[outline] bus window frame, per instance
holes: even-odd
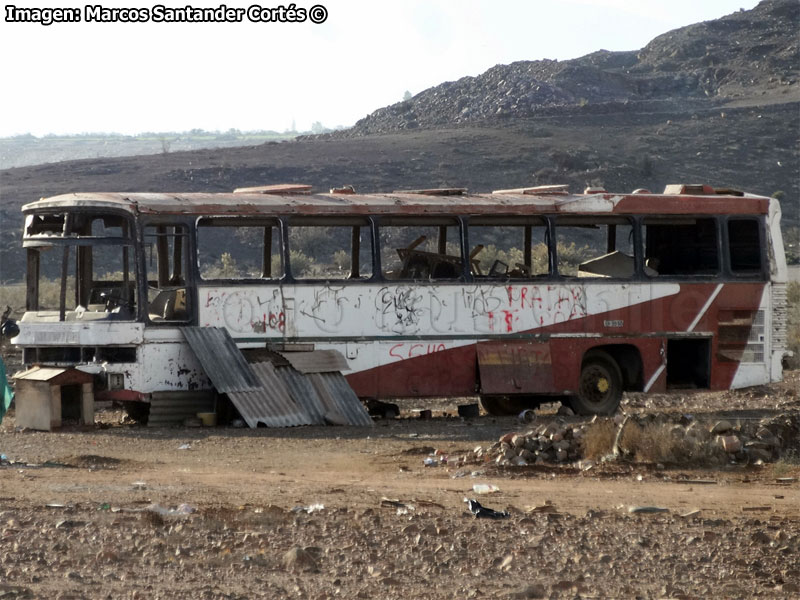
[[[711,214],[684,214],[662,215],[647,215],[641,216],[637,219],[639,227],[639,248],[641,249],[642,273],[644,280],[651,282],[666,281],[688,281],[692,282],[712,280],[719,280],[725,277],[726,248],[723,239],[723,229],[719,215]],[[670,221],[686,221],[700,219],[711,219],[715,225],[716,239],[717,264],[714,273],[686,273],[649,275],[644,268],[646,259],[645,236],[646,221],[659,221],[666,224]]]
[[[197,263],[196,228],[196,217],[182,217],[174,215],[149,215],[140,219],[137,228],[137,242],[139,246],[138,259],[140,263],[139,283],[141,320],[148,327],[175,327],[196,326],[198,322],[198,281],[202,281],[199,277],[199,271]],[[186,297],[188,318],[179,320],[152,321],[149,316],[149,286],[147,258],[147,251],[148,245],[144,238],[147,227],[171,227],[179,226],[186,228],[186,246],[182,250],[185,263],[184,282],[181,287],[186,287]]]
[[[576,213],[550,216],[551,232],[550,236],[551,262],[551,278],[555,280],[588,283],[595,282],[604,283],[611,282],[615,283],[641,281],[644,277],[644,251],[640,229],[640,219],[632,215],[622,214],[601,214],[597,215]],[[630,277],[618,277],[614,276],[600,277],[569,275],[564,275],[558,269],[559,260],[558,255],[558,236],[559,220],[568,222],[560,227],[580,227],[580,225],[572,224],[567,221],[581,219],[617,220],[626,222],[630,226],[633,237],[632,241],[634,270]],[[602,223],[601,226],[607,226],[612,223]]]
[[[281,223],[281,218],[268,216],[260,217],[245,217],[226,215],[201,215],[195,219],[194,232],[196,243],[196,251],[192,265],[193,270],[196,270],[196,278],[199,285],[236,285],[241,284],[245,285],[278,283],[285,280],[287,274],[286,261],[283,250],[285,246],[284,228]],[[204,278],[201,273],[200,260],[200,246],[199,231],[201,227],[200,222],[206,220],[217,223],[208,225],[202,225],[202,227],[226,227],[236,225],[243,227],[273,226],[277,229],[279,249],[277,253],[280,259],[281,276],[268,278],[258,277],[226,278]],[[273,256],[270,248],[270,258]]]
[[[466,254],[465,275],[465,281],[477,283],[515,282],[546,281],[555,279],[554,250],[552,242],[553,238],[553,218],[548,215],[472,215],[468,217],[462,217],[463,223],[463,235],[464,239],[463,246]],[[547,274],[530,275],[519,277],[512,277],[507,273],[497,276],[486,275],[476,276],[472,274],[469,262],[469,254],[472,243],[469,238],[469,230],[470,226],[481,227],[493,226],[491,221],[496,221],[495,226],[525,226],[525,220],[542,221],[542,225],[533,225],[537,227],[544,225],[545,237],[544,242],[547,246],[548,270]],[[477,225],[473,221],[478,221]]]
[[[724,238],[723,242],[724,252],[724,274],[726,279],[730,279],[736,281],[769,281],[769,273],[766,248],[766,222],[762,215],[741,215],[727,215],[723,217],[721,227]],[[731,261],[730,248],[729,223],[732,221],[756,221],[758,227],[759,269],[745,272],[737,272],[733,270]]]
[[[374,274],[377,280],[387,284],[410,283],[417,285],[437,285],[473,282],[468,266],[468,241],[466,232],[467,226],[467,218],[463,216],[450,214],[432,214],[428,215],[390,215],[374,217],[375,226],[374,231],[374,244],[373,248],[377,253],[376,264],[379,269]],[[453,238],[458,240],[460,247],[459,252],[461,267],[458,277],[446,278],[387,278],[384,274],[384,269],[381,259],[381,254],[383,246],[380,234],[381,227],[396,227],[416,225],[432,227],[441,226],[437,221],[445,221],[444,225],[448,227],[455,226],[458,234]],[[397,251],[393,247],[391,251]]]
[[[278,218],[281,224],[281,256],[283,267],[283,278],[279,281],[301,285],[328,283],[339,285],[355,285],[373,283],[380,280],[379,263],[376,256],[376,249],[377,245],[374,218],[361,215],[349,215],[323,216],[319,217],[302,215],[291,216]],[[355,225],[366,228],[366,234],[370,237],[371,245],[370,259],[372,263],[372,274],[368,277],[352,279],[348,277],[340,279],[326,278],[302,278],[295,276],[291,268],[290,253],[292,249],[289,242],[290,227],[311,227],[315,226],[326,227],[351,227]],[[277,281],[275,280],[262,280],[266,281]]]

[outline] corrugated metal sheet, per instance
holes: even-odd
[[[295,402],[303,408],[315,424],[325,424],[324,416],[327,410],[308,376],[301,373],[290,366],[277,366],[276,372],[289,389],[291,395]]]
[[[258,389],[260,385],[250,366],[225,328],[201,327],[186,327],[182,330],[187,341],[197,357],[207,375],[219,393],[241,392]]]
[[[161,426],[182,425],[188,418],[195,418],[198,412],[213,412],[215,408],[214,395],[213,391],[195,391],[191,392],[181,391],[161,391],[152,393],[150,401],[150,407],[147,426]]]
[[[372,425],[373,421],[351,387],[341,373],[317,373],[307,375],[321,399],[326,409],[326,420],[337,423],[333,415],[339,415],[344,418],[344,422],[351,425]]]
[[[250,364],[261,385],[258,390],[228,393],[229,397],[249,426],[256,428],[260,422],[270,427],[281,427],[305,425],[322,425],[326,423],[354,425],[372,425],[373,421],[341,373],[322,373],[304,374],[290,366],[276,367],[268,361]]]
[[[313,418],[303,407],[295,401],[289,389],[281,376],[270,362],[252,363],[251,368],[261,385],[255,390],[249,391],[228,392],[228,396],[239,411],[242,417],[251,428],[257,428],[260,422],[269,427],[282,427],[317,424],[322,424]]]
[[[304,352],[278,352],[284,358],[298,371],[305,374],[313,373],[334,372],[349,370],[349,366],[344,356],[336,350],[316,350]]]

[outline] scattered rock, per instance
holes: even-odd
[[[296,570],[309,571],[318,569],[317,563],[311,553],[300,547],[293,547],[284,554],[282,558],[282,565],[288,570]]]

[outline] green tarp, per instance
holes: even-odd
[[[1,356],[0,359],[0,424],[5,414],[8,409],[13,398],[13,392],[8,383],[5,366]]]

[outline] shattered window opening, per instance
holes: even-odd
[[[26,231],[27,243],[28,290],[26,304],[28,310],[37,312],[41,318],[49,318],[46,313],[58,311],[58,320],[135,320],[137,307],[136,265],[133,241],[130,234],[133,228],[129,220],[118,215],[105,215],[78,213],[34,215]],[[54,236],[46,241],[35,240],[58,229],[59,238]]]
[[[200,276],[203,280],[275,280],[283,277],[280,225],[276,219],[202,218],[197,224],[198,264]]]
[[[548,231],[546,219],[540,218],[526,218],[518,217],[513,219],[503,218],[470,218],[468,230],[470,250],[469,257],[471,274],[477,278],[519,278],[542,277],[550,274],[550,261],[548,245]]]
[[[369,222],[363,219],[332,219],[291,219],[288,228],[288,243],[290,270],[293,277],[299,280],[367,280],[373,276],[372,253],[372,237]]]
[[[720,268],[719,260],[717,221],[713,217],[681,218],[668,219],[646,218],[643,222],[642,234],[645,251],[645,274],[651,277],[685,275],[716,275]]]
[[[728,247],[731,271],[737,275],[749,275],[760,274],[762,266],[762,249],[760,239],[760,230],[759,221],[755,219],[729,219],[727,223]]]
[[[397,217],[382,219],[379,229],[382,275],[388,280],[451,280],[460,278],[463,273],[463,267],[460,228],[459,222],[452,218],[410,218]]]
[[[148,291],[148,314],[150,321],[155,323],[167,321],[188,321],[191,317],[190,297],[186,283],[189,262],[188,231],[185,225],[150,225],[144,229],[144,241],[147,248],[146,267],[146,275]]]
[[[558,273],[562,276],[585,278],[633,278],[635,274],[634,227],[629,219],[622,217],[576,216],[559,216],[556,221],[555,235]]]

